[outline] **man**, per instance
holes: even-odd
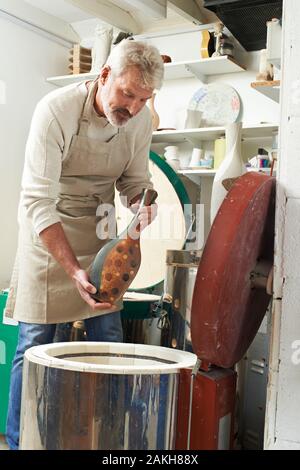
[[[116,45],[96,81],[71,85],[50,93],[39,102],[34,113],[27,145],[18,218],[20,226],[18,248],[6,310],[6,316],[12,316],[19,321],[19,339],[12,369],[9,407],[7,425],[7,441],[11,449],[18,449],[23,354],[29,347],[52,342],[55,334],[56,324],[81,319],[85,319],[88,341],[122,341],[122,330],[120,316],[120,303],[114,305],[96,302],[91,296],[96,290],[90,281],[88,271],[96,254],[105,242],[97,237],[96,228],[100,218],[95,214],[100,204],[114,204],[115,185],[135,211],[143,189],[152,187],[148,167],[148,157],[152,131],[151,115],[145,104],[155,90],[161,87],[163,76],[163,62],[157,49],[140,42],[126,40]],[[144,208],[140,217],[141,227],[146,226],[150,221],[151,208]]]

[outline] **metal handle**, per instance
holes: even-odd
[[[155,190],[151,189],[145,189],[143,193],[142,199],[140,204],[140,208],[145,206],[149,206],[154,203],[158,195],[158,194]]]

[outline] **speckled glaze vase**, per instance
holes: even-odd
[[[97,289],[97,293],[93,296],[96,300],[104,302],[114,303],[122,297],[134,279],[139,269],[141,261],[140,236],[140,227],[138,222],[138,218],[141,208],[145,206],[150,206],[155,200],[157,196],[157,192],[151,189],[145,189],[140,205],[140,208],[125,231],[116,238],[105,244],[100,250],[96,256],[91,268],[90,278],[92,283]]]

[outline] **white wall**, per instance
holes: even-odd
[[[68,49],[36,33],[4,19],[0,18],[0,83],[5,84],[6,92],[5,103],[0,99],[0,179],[1,213],[0,225],[1,229],[0,260],[0,288],[8,286],[15,254],[17,242],[17,208],[20,190],[20,186],[24,157],[24,149],[32,115],[36,102],[54,87],[46,82],[46,77],[67,73]]]

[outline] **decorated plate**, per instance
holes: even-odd
[[[235,89],[228,85],[215,83],[217,84],[212,84],[204,85],[196,91],[192,97],[188,106],[188,109],[201,111],[202,113],[201,127],[212,127],[225,126],[228,124],[236,122],[240,112],[241,104],[239,96]]]

